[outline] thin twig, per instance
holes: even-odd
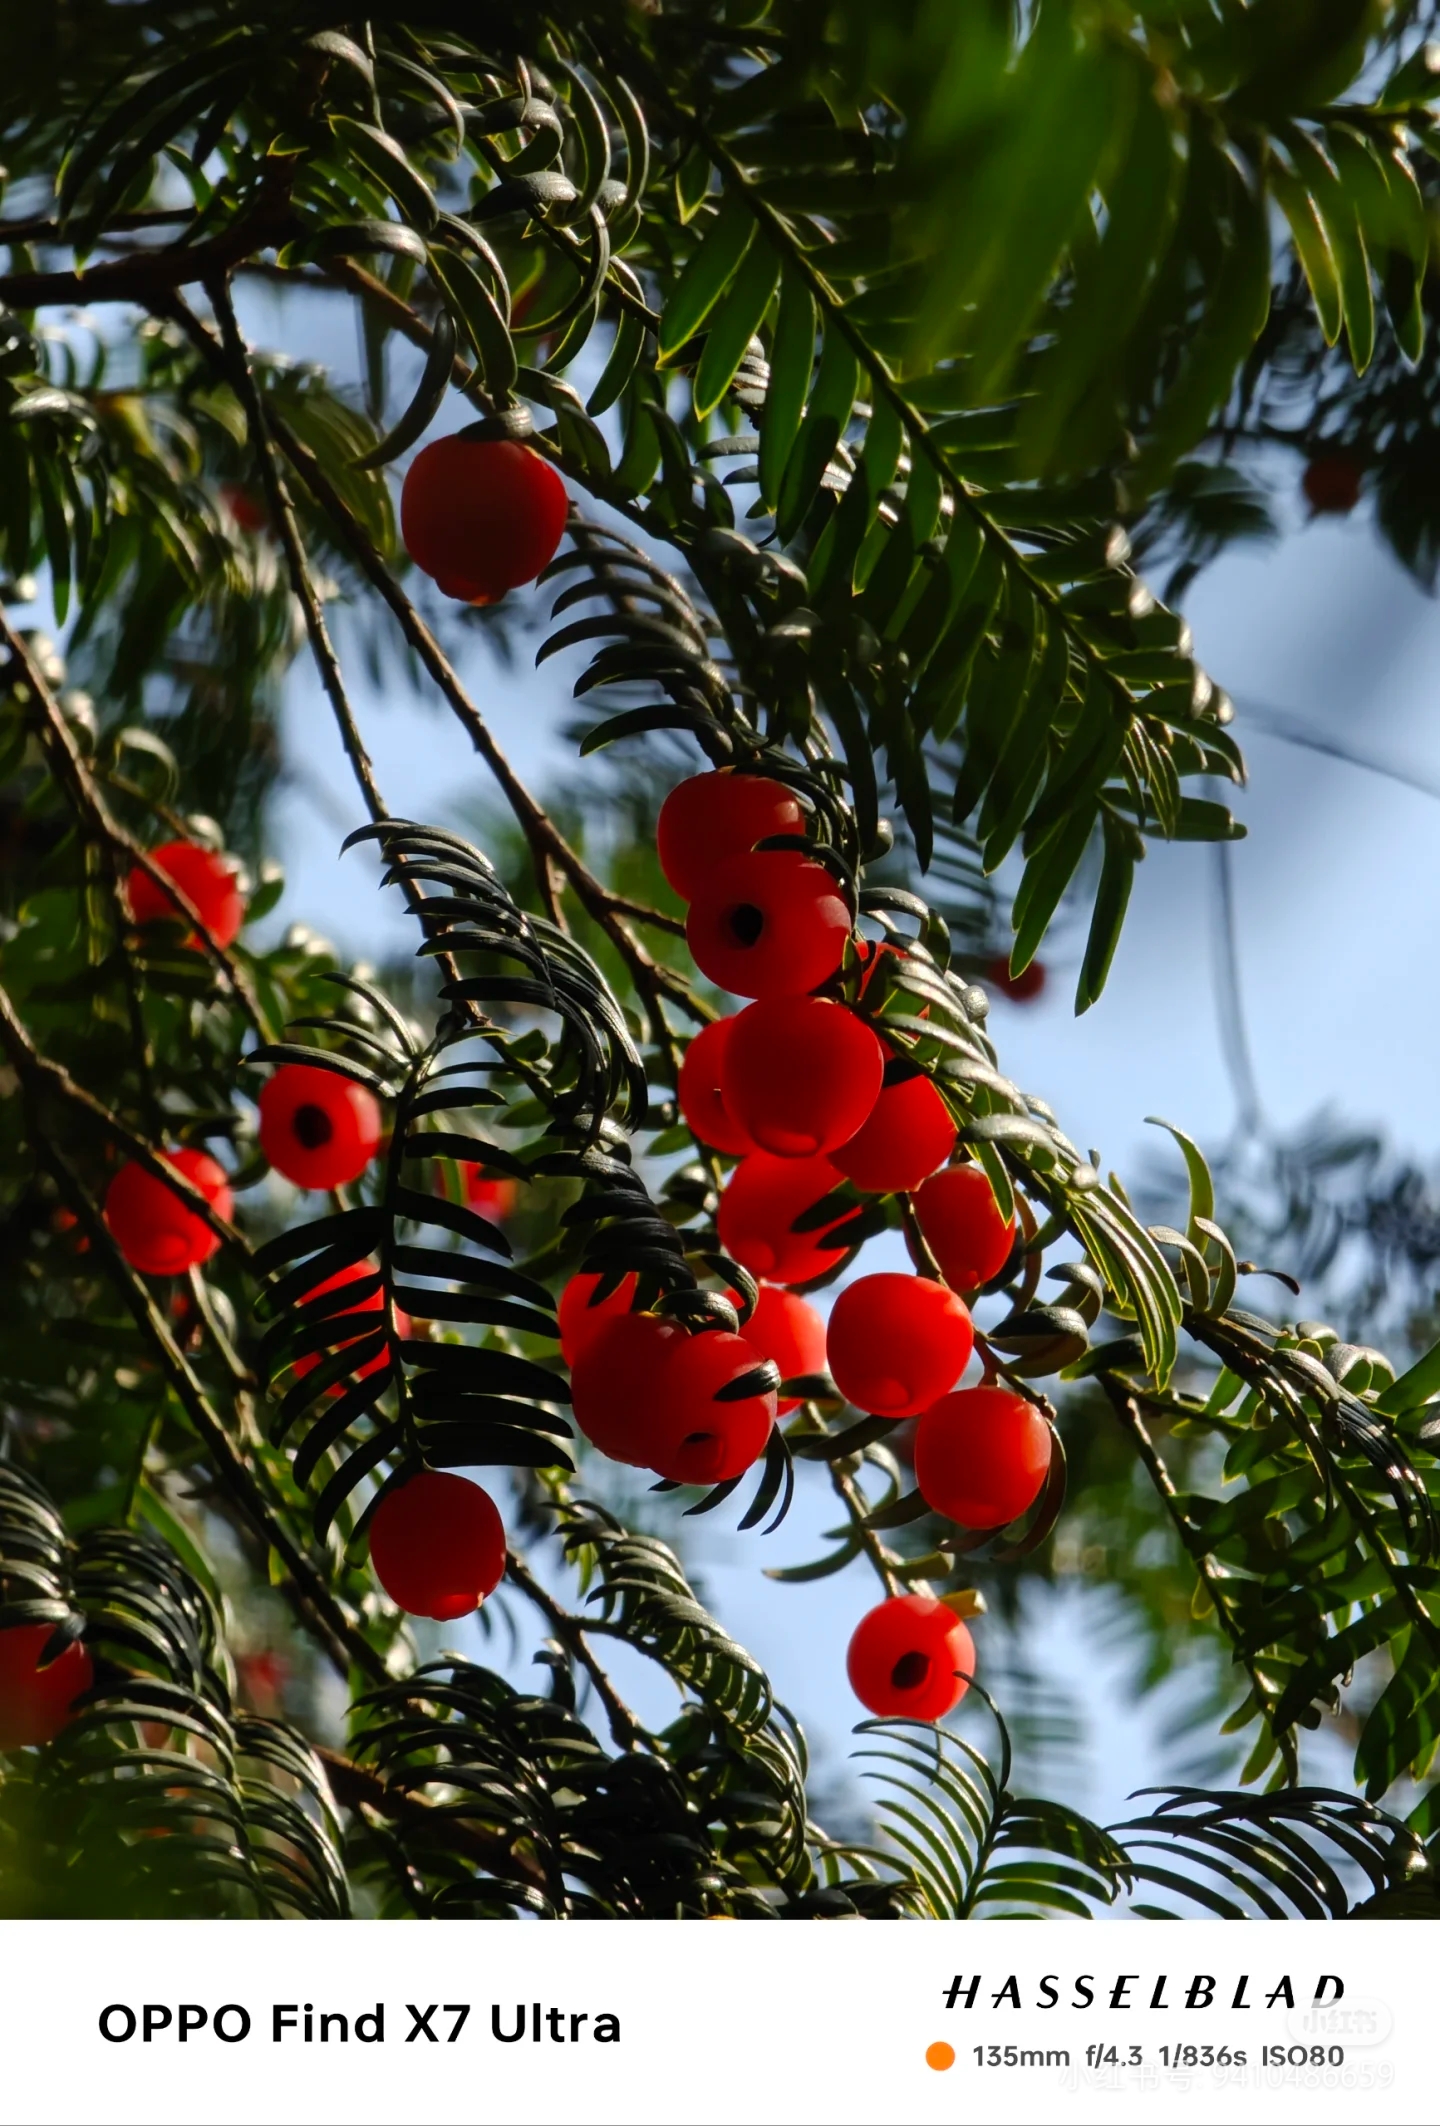
[[[650,1738],[620,1698],[603,1667],[587,1643],[587,1622],[565,1609],[531,1573],[520,1557],[512,1551],[507,1554],[507,1577],[545,1615],[557,1637],[584,1669],[605,1707],[612,1737],[619,1748],[629,1751]]]

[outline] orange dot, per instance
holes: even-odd
[[[953,2046],[943,2040],[932,2043],[927,2049],[925,2056],[927,2065],[934,2071],[946,2071],[954,2065],[956,2055]]]

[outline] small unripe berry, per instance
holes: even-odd
[[[383,1498],[370,1525],[370,1555],[378,1580],[393,1602],[410,1614],[450,1621],[473,1612],[497,1586],[505,1571],[506,1541],[502,1518],[488,1494],[479,1485],[449,1472],[423,1470]]]
[[[18,1625],[0,1630],[0,1752],[52,1742],[68,1723],[75,1701],[93,1686],[94,1674],[90,1655],[81,1641],[72,1642],[58,1658],[42,1669],[40,1659],[56,1628],[52,1622]]]
[[[784,996],[753,1003],[736,1017],[721,1060],[721,1091],[725,1107],[760,1149],[788,1158],[832,1153],[856,1134],[871,1113],[880,1092],[884,1070],[884,1049],[868,1025],[842,1005],[811,996]]]
[[[730,858],[753,850],[758,841],[781,835],[804,835],[805,811],[791,790],[771,777],[720,770],[691,777],[674,788],[661,807],[656,834],[659,862],[668,883],[688,902],[705,889],[718,867]]]
[[[948,1158],[956,1142],[957,1126],[930,1079],[912,1065],[908,1076],[902,1063],[892,1082],[885,1083],[871,1113],[859,1132],[832,1154],[837,1167],[862,1190],[880,1195],[914,1190]],[[891,1079],[892,1066],[887,1067],[887,1081]]]
[[[765,1365],[764,1354],[744,1336],[722,1331],[704,1331],[671,1347],[664,1361],[658,1391],[644,1429],[644,1464],[661,1476],[679,1483],[713,1485],[740,1475],[764,1453],[776,1413],[776,1394],[764,1377],[745,1394],[731,1392]]]
[[[572,1408],[575,1421],[586,1438],[611,1459],[640,1467],[651,1467],[651,1448],[669,1360],[687,1338],[680,1324],[651,1314],[626,1312],[612,1316],[581,1345],[571,1367]]]
[[[367,1088],[338,1073],[308,1064],[285,1064],[268,1081],[259,1095],[259,1142],[272,1167],[302,1188],[332,1190],[356,1180],[369,1164],[381,1141],[381,1116],[377,1102]]]
[[[211,1258],[220,1241],[199,1215],[191,1211],[179,1196],[136,1162],[127,1162],[115,1175],[108,1188],[104,1208],[105,1221],[129,1266],[149,1275],[180,1275]],[[165,1152],[162,1157],[200,1192],[221,1219],[230,1220],[234,1202],[224,1171],[209,1154],[190,1148]]]
[[[827,1335],[829,1370],[842,1394],[857,1407],[877,1415],[896,1419],[917,1415],[952,1387],[968,1360],[973,1346],[973,1325],[963,1301],[947,1287],[929,1279],[898,1273],[878,1273],[858,1280],[839,1295],[832,1310]]]
[[[920,1491],[931,1509],[966,1527],[976,1529],[1002,1527],[1029,1509],[1042,1489],[1050,1468],[1053,1444],[1050,1426],[1027,1399],[995,1385],[958,1391],[944,1396],[921,1416],[915,1439],[915,1471]]]
[[[495,603],[509,591],[534,580],[554,556],[565,529],[568,505],[564,484],[550,465],[534,451],[514,441],[469,439],[454,434],[431,443],[413,460],[402,485],[401,532],[409,555],[446,595],[475,606]]]
[[[603,1281],[600,1275],[581,1272],[569,1279],[560,1297],[558,1311],[561,1353],[567,1366],[573,1367],[581,1351],[616,1316],[628,1313],[632,1308],[638,1280],[634,1273],[628,1273],[603,1299],[595,1297]]]
[[[326,1316],[327,1338],[332,1352],[383,1329],[383,1319],[367,1320],[370,1315],[383,1316],[384,1296],[374,1261],[362,1261],[334,1273],[303,1295],[302,1304],[332,1293],[340,1293],[352,1285],[367,1285],[371,1288],[346,1299],[345,1306]],[[345,1387],[386,1367],[387,1351],[382,1347],[355,1368],[346,1382],[335,1381],[325,1392],[332,1399],[343,1392]],[[308,1374],[329,1354],[309,1353],[295,1359],[293,1369],[297,1379]],[[399,1338],[409,1338],[413,1324],[404,1309],[395,1308],[395,1333]]]
[[[722,1091],[723,1060],[736,1019],[728,1016],[703,1027],[691,1040],[678,1074],[677,1097],[685,1122],[699,1141],[717,1151],[735,1156],[756,1149],[752,1139],[729,1110]]]
[[[824,1157],[791,1160],[756,1151],[743,1158],[721,1194],[717,1223],[720,1241],[726,1253],[757,1276],[779,1284],[805,1284],[835,1266],[844,1256],[847,1242],[833,1237],[829,1226],[796,1231],[794,1223],[844,1184],[838,1170]],[[843,1208],[836,1213],[837,1220],[847,1215]]]
[[[195,910],[216,944],[225,947],[232,943],[244,923],[244,903],[237,886],[237,868],[232,858],[187,841],[172,841],[148,851],[151,863],[177,886]],[[126,893],[135,923],[142,926],[161,920],[185,922],[184,914],[143,869],[136,865],[128,876]],[[191,948],[199,945],[198,935],[192,932],[184,941]]]
[[[685,933],[697,967],[715,983],[737,995],[755,998],[807,994],[839,970],[851,929],[850,909],[837,883],[825,866],[794,851],[758,851],[730,859],[716,869],[691,905]]]
[[[763,1356],[776,1362],[782,1383],[823,1374],[826,1368],[826,1326],[819,1314],[800,1296],[775,1284],[762,1284],[755,1306],[741,1333]],[[777,1403],[777,1417],[798,1408],[798,1397],[781,1397]]]
[[[862,1618],[851,1638],[847,1655],[847,1672],[853,1692],[875,1717],[939,1721],[962,1700],[974,1671],[974,1646],[966,1625],[946,1605],[932,1597],[909,1593],[880,1603]]]
[[[1015,1220],[1003,1220],[987,1175],[978,1165],[953,1166],[927,1180],[915,1195],[914,1207],[922,1232],[947,1282],[958,1291],[972,1291],[991,1280],[1005,1267],[1015,1238]]]

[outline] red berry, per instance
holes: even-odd
[[[1308,463],[1302,479],[1302,488],[1313,514],[1349,514],[1359,500],[1364,471],[1363,462],[1356,453],[1341,448],[1317,456]]]
[[[900,1070],[910,1069],[910,1073],[885,1084],[866,1123],[834,1156],[835,1165],[863,1191],[884,1194],[914,1190],[948,1158],[957,1139],[957,1126],[932,1082],[919,1069],[900,1063]]]
[[[756,1151],[743,1158],[721,1194],[717,1225],[724,1252],[756,1275],[780,1284],[806,1283],[834,1267],[843,1257],[847,1243],[831,1238],[829,1226],[796,1232],[793,1224],[843,1184],[839,1172],[827,1158],[787,1159]]]
[[[187,841],[173,841],[148,851],[151,863],[182,891],[218,946],[228,946],[238,934],[244,921],[244,904],[236,883],[236,866],[232,858]],[[127,894],[133,918],[141,926],[160,920],[184,922],[184,915],[142,868],[135,866],[128,875]],[[190,947],[198,945],[198,936],[192,932],[184,942]]]
[[[42,1669],[39,1659],[55,1630],[54,1623],[44,1622],[0,1629],[0,1752],[52,1742],[67,1724],[76,1700],[93,1686],[94,1676],[92,1660],[81,1641],[72,1642],[58,1658]]]
[[[999,1274],[1009,1258],[1015,1235],[1015,1222],[1002,1219],[989,1179],[982,1168],[972,1165],[953,1166],[927,1180],[915,1195],[915,1211],[923,1233],[947,1282],[959,1291],[973,1291]]]
[[[573,1367],[580,1353],[610,1320],[631,1310],[638,1282],[635,1273],[627,1274],[604,1299],[593,1298],[603,1280],[598,1274],[578,1273],[569,1279],[560,1297],[558,1311],[561,1352],[567,1366]]]
[[[1001,955],[987,962],[985,973],[986,981],[1012,1003],[1028,1002],[1041,994],[1046,986],[1047,972],[1041,961],[1033,960],[1020,972],[1012,975],[1008,956]]]
[[[105,1220],[126,1261],[134,1268],[149,1275],[179,1275],[211,1258],[220,1244],[217,1236],[172,1190],[135,1162],[127,1162],[115,1175],[108,1188],[104,1208]],[[203,1195],[220,1218],[230,1220],[234,1201],[223,1169],[206,1153],[191,1148],[165,1152],[162,1157]]]
[[[974,1669],[974,1644],[964,1623],[943,1603],[932,1597],[909,1594],[886,1600],[864,1615],[852,1636],[847,1655],[847,1674],[857,1698],[877,1717],[935,1721],[951,1711],[964,1696]]]
[[[776,1413],[776,1391],[767,1387],[729,1398],[722,1392],[765,1364],[765,1354],[744,1336],[709,1330],[672,1344],[664,1360],[657,1398],[643,1421],[644,1465],[674,1482],[711,1485],[739,1476],[764,1453]]]
[[[506,1537],[501,1517],[489,1495],[479,1485],[451,1473],[423,1470],[382,1499],[370,1527],[370,1557],[380,1583],[393,1602],[410,1614],[450,1621],[473,1612],[498,1585],[506,1566]]]
[[[247,488],[237,483],[225,483],[220,488],[221,500],[238,528],[249,535],[256,535],[266,529],[270,521],[267,506]]]
[[[984,1386],[944,1395],[920,1419],[915,1442],[915,1465],[918,1487],[931,1509],[966,1527],[976,1529],[1005,1526],[1027,1510],[1038,1496],[1049,1472],[1053,1443],[1050,1428],[1034,1405],[1021,1396],[995,1386]]]
[[[700,1142],[722,1153],[741,1154],[755,1149],[753,1142],[727,1108],[721,1088],[723,1060],[736,1019],[729,1016],[704,1027],[692,1038],[680,1068],[677,1091],[680,1108],[688,1126]]]
[[[338,1349],[376,1332],[384,1323],[363,1318],[384,1312],[383,1288],[376,1282],[373,1289],[349,1299],[345,1308],[325,1317],[331,1350]],[[354,1284],[377,1279],[377,1266],[371,1261],[362,1261],[337,1272],[303,1295],[302,1304]],[[350,1377],[350,1383],[383,1369],[388,1359],[383,1348],[357,1367]],[[295,1359],[293,1369],[297,1379],[311,1372],[326,1354],[311,1352]],[[395,1308],[396,1335],[403,1338],[410,1336],[413,1324],[404,1309]],[[343,1392],[343,1384],[337,1381],[325,1392],[332,1398]]]
[[[782,835],[802,835],[805,830],[805,813],[796,796],[783,784],[769,777],[719,770],[695,776],[679,784],[663,802],[658,821],[657,844],[660,865],[669,884],[687,902],[703,891],[719,866],[731,857],[751,851],[760,840]]]
[[[685,931],[692,955],[702,973],[733,994],[756,998],[804,994],[837,973],[851,929],[850,910],[832,874],[821,864],[794,851],[757,851],[730,859],[715,870],[691,905]]]
[[[831,1312],[827,1335],[829,1370],[842,1394],[859,1408],[890,1419],[918,1415],[954,1385],[973,1348],[973,1327],[967,1308],[957,1294],[933,1280],[900,1273],[880,1273],[859,1279],[840,1294]]]
[[[774,1284],[761,1284],[758,1300],[741,1333],[764,1357],[776,1361],[782,1383],[824,1373],[826,1366],[826,1331],[823,1319],[802,1297]],[[778,1400],[777,1415],[784,1415],[798,1407],[799,1398],[789,1397]]]
[[[650,1449],[670,1358],[687,1338],[679,1324],[648,1313],[622,1313],[611,1318],[583,1342],[572,1364],[572,1402],[574,1419],[587,1439],[612,1459],[642,1467],[651,1466]]]
[[[499,1224],[514,1214],[519,1198],[519,1184],[514,1178],[488,1176],[477,1162],[461,1162],[466,1206]]]
[[[721,1059],[721,1092],[725,1107],[759,1148],[790,1159],[833,1152],[856,1134],[873,1110],[883,1080],[885,1051],[868,1025],[842,1005],[814,997],[786,995],[753,1003],[736,1017]]]
[[[509,440],[484,441],[450,435],[428,445],[413,461],[402,484],[401,531],[410,556],[447,596],[475,605],[493,604],[509,591],[534,580],[554,556],[565,528],[568,503],[564,485],[552,467],[531,449]]]
[[[377,1102],[366,1088],[346,1077],[318,1066],[286,1064],[276,1071],[259,1095],[259,1142],[271,1165],[289,1180],[306,1189],[334,1189],[357,1179],[371,1161],[381,1141],[381,1116]]]

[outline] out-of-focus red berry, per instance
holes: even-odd
[[[985,971],[985,981],[1012,1003],[1020,1004],[1033,1000],[1043,992],[1047,981],[1047,972],[1041,961],[1033,960],[1018,974],[1011,974],[1008,957],[1002,955],[988,961]]]
[[[191,904],[217,945],[224,947],[232,943],[243,925],[245,909],[237,884],[237,868],[232,858],[184,840],[161,844],[147,853],[155,867],[178,887]],[[127,880],[127,896],[135,923],[142,926],[161,920],[184,921],[183,914],[143,869],[136,865]],[[194,931],[185,940],[186,946],[197,947],[200,941]]]
[[[898,1419],[918,1415],[954,1384],[971,1354],[974,1332],[968,1310],[955,1292],[933,1280],[900,1273],[879,1273],[858,1280],[840,1293],[832,1310],[827,1333],[828,1368],[839,1390],[857,1407],[880,1416]]]
[[[383,1326],[383,1320],[370,1320],[365,1317],[384,1314],[384,1291],[379,1285],[348,1301],[346,1307],[326,1317],[329,1344],[333,1352],[374,1333]],[[303,1295],[303,1303],[377,1278],[377,1266],[367,1260],[340,1270]],[[331,1399],[344,1392],[344,1387],[385,1368],[388,1353],[382,1348],[356,1367],[346,1382],[334,1382],[325,1392]],[[297,1378],[307,1375],[331,1353],[308,1353],[294,1360],[293,1370]],[[404,1309],[395,1308],[396,1334],[403,1339],[411,1335],[412,1323]]]
[[[671,1346],[662,1363],[658,1386],[642,1436],[644,1465],[676,1483],[714,1485],[740,1475],[764,1453],[776,1413],[774,1388],[762,1385],[743,1395],[725,1393],[764,1365],[765,1354],[745,1336],[722,1331],[704,1331]]]
[[[832,1238],[830,1226],[796,1232],[794,1223],[844,1184],[838,1170],[824,1156],[799,1161],[757,1151],[744,1157],[730,1177],[721,1196],[718,1215],[718,1234],[725,1252],[758,1277],[789,1285],[807,1283],[835,1266],[845,1254],[846,1242]]]
[[[915,1465],[918,1487],[930,1508],[971,1529],[1002,1527],[1026,1511],[1039,1495],[1050,1469],[1053,1444],[1050,1428],[1038,1410],[1025,1398],[994,1385],[947,1393],[922,1415],[916,1432]]]
[[[595,1297],[604,1279],[598,1274],[576,1273],[568,1281],[560,1297],[558,1308],[561,1353],[567,1366],[573,1367],[581,1351],[616,1316],[628,1313],[632,1308],[638,1281],[634,1273],[627,1274],[611,1292],[601,1299]]]
[[[511,590],[533,581],[553,558],[565,530],[568,502],[562,481],[550,465],[534,451],[514,441],[467,439],[458,435],[437,439],[418,454],[404,478],[401,502],[402,537],[410,556],[447,596],[474,605],[491,605]]]
[[[1341,448],[1319,453],[1308,462],[1302,480],[1302,488],[1313,515],[1351,513],[1360,498],[1365,468],[1363,460],[1354,452]]]
[[[878,1195],[914,1190],[949,1157],[957,1137],[957,1126],[930,1079],[918,1070],[883,1086],[871,1113],[859,1132],[831,1154],[836,1166],[861,1189]]]
[[[115,1175],[108,1188],[104,1208],[105,1221],[129,1266],[149,1275],[179,1275],[208,1260],[220,1246],[218,1238],[175,1192],[135,1162],[127,1162]],[[234,1201],[223,1169],[207,1153],[189,1148],[164,1152],[163,1158],[200,1192],[221,1219],[230,1220]]]
[[[840,888],[825,866],[794,851],[756,851],[730,859],[717,867],[691,905],[685,932],[695,963],[708,978],[736,995],[755,998],[806,994],[839,970],[851,928],[851,914]]]
[[[974,1644],[964,1623],[944,1604],[932,1597],[909,1594],[885,1601],[864,1615],[852,1636],[847,1655],[847,1673],[856,1697],[877,1717],[934,1721],[944,1717],[963,1698],[974,1670]]]
[[[358,1179],[373,1158],[381,1139],[381,1113],[370,1090],[345,1076],[321,1067],[294,1063],[280,1066],[259,1095],[259,1143],[271,1165],[286,1178],[306,1189],[332,1190]]]
[[[736,1018],[727,1016],[704,1027],[691,1040],[679,1072],[677,1091],[679,1106],[689,1128],[701,1143],[723,1153],[735,1155],[755,1149],[753,1142],[726,1105],[721,1084],[722,1062]]]
[[[777,1285],[762,1283],[755,1307],[741,1330],[746,1339],[778,1366],[782,1383],[823,1374],[826,1369],[826,1327],[821,1317],[802,1297]],[[777,1415],[784,1415],[798,1407],[799,1398],[791,1397],[778,1400]]]
[[[843,1005],[808,996],[780,996],[753,1003],[736,1017],[721,1059],[721,1090],[725,1108],[760,1149],[790,1158],[832,1153],[855,1135],[872,1112],[883,1081],[885,1051],[868,1025]]]
[[[519,1183],[513,1177],[488,1176],[477,1162],[462,1162],[461,1168],[467,1207],[497,1223],[502,1223],[514,1213],[519,1201]]]
[[[967,1164],[948,1168],[928,1179],[916,1193],[914,1207],[922,1231],[948,1284],[961,1292],[972,1291],[994,1278],[1005,1267],[1015,1239],[1015,1220],[1003,1220],[989,1180],[982,1167]]]
[[[269,524],[269,513],[264,501],[242,484],[230,482],[222,484],[219,492],[223,504],[238,529],[251,536],[255,536],[267,529]]]
[[[382,1499],[370,1527],[370,1556],[378,1579],[390,1599],[410,1614],[450,1621],[473,1612],[500,1582],[506,1566],[506,1540],[502,1518],[488,1494],[477,1484],[448,1472],[423,1470]]]
[[[661,867],[668,882],[683,899],[691,901],[706,888],[719,866],[730,858],[751,851],[760,840],[782,835],[799,835],[805,832],[805,813],[797,798],[786,786],[770,777],[719,770],[691,777],[672,790],[662,806],[658,821],[657,846]]]
[[[0,1752],[51,1742],[68,1723],[76,1700],[93,1686],[94,1674],[91,1656],[80,1641],[74,1642],[51,1664],[41,1668],[41,1657],[56,1628],[50,1622],[12,1626],[0,1631]]]

